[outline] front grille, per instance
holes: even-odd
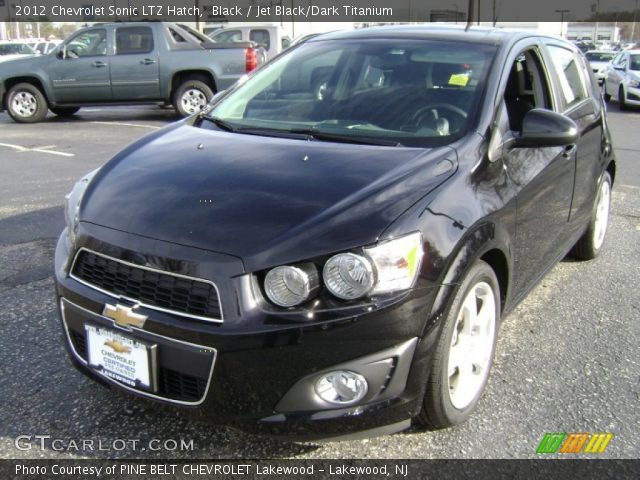
[[[206,379],[196,377],[182,373],[166,368],[159,368],[159,392],[164,396],[174,399],[185,401],[196,401],[202,398],[205,392],[207,382]]]
[[[203,280],[193,279],[130,264],[83,249],[77,255],[72,271],[72,277],[116,296],[122,296],[140,303],[147,307],[160,309],[208,320],[222,320],[222,314],[217,291],[213,284]]]
[[[75,351],[80,355],[83,360],[87,361],[87,348],[85,335],[81,333],[74,331],[70,331],[71,337]]]

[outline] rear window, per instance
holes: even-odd
[[[120,55],[125,54],[142,54],[151,52],[154,48],[153,35],[150,27],[123,27],[116,30],[116,54]]]

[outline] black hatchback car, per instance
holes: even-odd
[[[281,435],[342,438],[399,431],[415,420],[433,428],[454,425],[469,417],[487,384],[500,322],[557,261],[570,252],[580,259],[592,259],[601,251],[606,233],[615,165],[601,94],[582,53],[562,39],[491,29],[432,26],[394,26],[318,36],[282,55],[216,98],[207,111],[146,136],[78,182],[66,199],[67,227],[60,237],[55,256],[58,299],[67,346],[75,366],[92,378],[142,397],[191,408],[201,416],[245,429]]]

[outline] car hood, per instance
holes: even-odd
[[[593,69],[600,69],[598,70],[605,68],[611,62],[592,61],[591,60],[590,64]]]
[[[201,129],[182,123],[151,135],[126,149],[103,167],[91,182],[84,196],[80,211],[80,220],[130,233],[184,245],[233,255],[242,258],[248,271],[373,243],[389,224],[454,172],[457,164],[454,150],[448,146],[431,149],[373,146],[267,137]]]

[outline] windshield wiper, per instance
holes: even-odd
[[[223,119],[217,117],[209,116],[201,112],[200,117],[201,119],[208,120],[221,129],[230,132],[236,132],[237,128]]]
[[[303,134],[313,139],[323,141],[330,141],[344,143],[362,144],[369,145],[390,146],[397,147],[403,145],[397,141],[378,138],[354,136],[345,135],[323,131],[320,131],[314,128],[310,128],[308,129],[294,129],[288,130],[292,133],[299,134]]]

